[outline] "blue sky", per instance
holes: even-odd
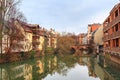
[[[28,23],[37,24],[48,29],[52,28],[59,32],[65,32],[63,31],[69,32],[73,32],[77,34],[79,33],[86,32],[87,32],[87,28],[88,24],[97,23],[103,23],[103,22],[106,18],[108,15],[110,11],[114,6],[116,4],[120,1],[118,0],[22,0],[22,5],[21,3],[20,9],[24,14],[26,17],[28,21]]]

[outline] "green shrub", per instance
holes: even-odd
[[[33,49],[30,53],[31,57],[29,58],[33,59],[35,56],[36,53]]]

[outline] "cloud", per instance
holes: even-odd
[[[102,11],[97,13],[91,17],[91,23],[101,23],[102,24],[109,14],[108,11],[103,11],[105,10]]]
[[[106,17],[109,13],[109,12],[115,4],[118,1],[112,0],[79,0],[46,0],[23,0],[23,2],[20,8],[22,8],[21,9],[27,18],[30,24],[31,23],[40,24],[42,26],[48,29],[52,27],[53,28],[60,32],[64,31],[75,32],[76,34],[82,32],[87,32],[87,25],[91,23],[99,22],[102,23]]]

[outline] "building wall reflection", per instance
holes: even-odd
[[[59,75],[67,76],[67,74],[69,70],[70,69],[74,68],[76,63],[77,63],[81,66],[87,66],[88,70],[88,75],[91,77],[97,78],[98,77],[102,80],[118,80],[120,79],[119,74],[120,74],[119,69],[120,71],[119,67],[120,65],[113,63],[103,58],[99,57],[99,61],[96,60],[98,60],[97,58],[87,57],[72,58],[74,57],[70,58],[66,57],[68,58],[61,57],[63,58],[56,56],[49,56],[47,57],[42,57],[39,59],[32,60],[24,62],[8,64],[4,65],[0,65],[0,80],[41,80],[48,76],[49,75],[54,75],[56,73],[61,74]]]

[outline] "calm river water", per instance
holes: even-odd
[[[41,57],[38,59],[22,61],[22,62],[9,63],[0,65],[0,80],[120,80],[120,65],[113,63],[109,61],[104,60],[104,58],[103,57],[98,60],[98,58],[88,57],[76,57],[70,56],[62,57],[54,55],[48,55],[50,56]],[[100,61],[102,62],[99,62]]]

